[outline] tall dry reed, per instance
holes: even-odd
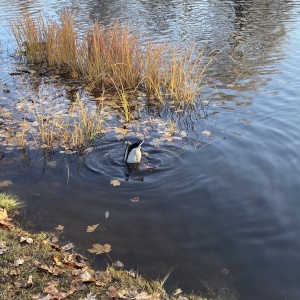
[[[74,25],[74,18],[71,13],[66,12],[62,14],[60,23],[52,20],[46,20],[40,16],[34,19],[29,14],[25,14],[21,17],[10,22],[11,29],[19,47],[26,58],[33,63],[42,63],[52,68],[64,69],[71,74],[75,72],[86,84],[91,89],[96,88],[101,89],[103,93],[107,91],[117,92],[124,108],[128,114],[124,95],[129,91],[143,90],[163,102],[172,99],[180,103],[185,102],[192,103],[200,93],[203,83],[205,72],[212,59],[203,62],[203,50],[198,52],[193,44],[184,51],[179,47],[172,47],[166,43],[159,44],[152,41],[143,44],[140,35],[132,31],[127,24],[123,25],[118,22],[114,22],[111,26],[105,27],[96,22],[80,37]]]

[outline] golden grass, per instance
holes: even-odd
[[[50,103],[45,101],[41,95],[38,99],[32,100],[33,104],[28,104],[28,101],[24,98],[28,113],[35,121],[35,125],[37,130],[32,133],[34,139],[38,147],[42,146],[45,148],[49,148],[61,146],[67,149],[84,149],[94,144],[96,138],[99,138],[105,130],[104,129],[105,125],[106,109],[100,107],[92,111],[90,111],[88,106],[81,98],[77,92],[76,97],[76,101],[62,111],[61,109],[55,107],[56,102]],[[21,130],[18,135],[19,139],[19,145],[24,148],[28,139],[32,138],[25,130],[29,128],[33,124],[29,124],[24,121],[21,125]]]
[[[10,193],[6,193],[2,192],[1,194],[0,192],[0,208],[1,208],[5,209],[8,213],[18,208],[22,207],[23,204],[22,203],[19,198],[15,195]]]
[[[45,20],[40,16],[34,18],[27,13],[11,21],[10,25],[14,37],[17,42],[22,57],[26,57],[31,63],[42,64],[52,68],[62,68],[70,74],[74,73],[85,82],[88,88],[92,89],[96,87],[106,91],[118,92],[121,102],[124,102],[124,92],[142,90],[163,102],[173,100],[180,103],[184,102],[193,103],[201,91],[203,85],[205,72],[212,60],[212,56],[204,62],[203,50],[199,52],[193,44],[185,50],[179,47],[171,46],[166,43],[157,43],[150,41],[143,43],[140,35],[132,31],[129,25],[116,22],[110,26],[105,27],[96,22],[80,37],[74,25],[74,18],[72,14],[64,12],[61,17],[61,23],[51,20]]]

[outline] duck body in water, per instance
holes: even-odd
[[[125,162],[130,164],[139,163],[141,162],[142,153],[141,152],[141,145],[142,145],[144,141],[142,141],[135,143],[131,144],[130,142],[127,142],[126,148],[124,154],[124,160]]]

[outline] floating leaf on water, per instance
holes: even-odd
[[[160,139],[156,138],[155,138],[149,143],[155,147],[159,147],[161,145],[162,141]]]
[[[119,180],[111,180],[110,183],[111,185],[116,186],[120,186],[120,184],[121,184]]]
[[[227,275],[229,272],[229,270],[225,268],[222,268],[221,273],[225,275]]]
[[[65,228],[64,227],[63,225],[59,225],[54,229],[61,231]]]
[[[105,216],[106,220],[109,216],[109,211],[106,211]]]
[[[57,161],[49,161],[48,164],[49,167],[53,168],[57,167]]]
[[[201,133],[205,135],[210,136],[211,135],[211,131],[207,130],[203,130]]]
[[[86,232],[87,231],[89,233],[94,232],[94,230],[101,224],[99,223],[100,224],[90,225],[92,226],[87,226]]]
[[[180,131],[180,136],[182,137],[186,137],[187,136],[187,132],[185,131]]]
[[[93,248],[87,250],[91,253],[99,254],[106,253],[110,252],[111,250],[111,245],[107,244],[103,245],[97,244],[93,244]]]
[[[0,181],[0,188],[10,186],[8,185],[12,185],[12,181],[10,180],[3,180],[5,181]]]
[[[120,261],[115,261],[117,262],[113,262],[113,266],[119,268],[123,268],[124,266],[124,264]]]
[[[132,200],[130,201],[135,202],[139,202],[140,198],[138,197],[134,197],[130,199]]]

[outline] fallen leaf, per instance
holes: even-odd
[[[118,296],[119,298],[128,299],[128,295],[129,295],[128,291],[124,289],[120,290],[118,290]]]
[[[110,286],[109,286],[107,291],[106,293],[110,298],[114,298],[118,296],[118,290],[112,285]]]
[[[134,197],[130,200],[133,202],[139,202],[140,198],[139,200],[139,197]]]
[[[124,266],[124,264],[120,261],[115,261],[117,262],[113,262],[113,266],[119,268],[123,268]]]
[[[119,180],[111,180],[110,183],[111,185],[116,186],[120,186],[120,184],[121,184]]]
[[[61,231],[65,228],[64,227],[63,225],[59,225],[54,229]]]
[[[90,293],[88,294],[87,295],[85,298],[81,298],[78,300],[97,300],[96,295],[93,295],[92,293]]]
[[[16,267],[18,267],[18,266],[23,264],[24,263],[24,259],[20,259],[20,258],[16,260],[15,260],[13,265]]]
[[[45,297],[41,295],[41,293],[38,294],[33,296],[32,295],[31,299],[36,300],[49,300],[53,299],[51,295],[49,294],[48,293]]]
[[[97,244],[93,244],[93,248],[87,250],[91,253],[99,254],[106,253],[110,252],[111,250],[111,245],[107,244],[103,245]]]
[[[160,139],[156,138],[155,138],[149,143],[155,147],[159,147],[161,145],[162,141]]]
[[[33,239],[29,237],[21,237],[20,240],[21,243],[25,242],[29,244],[32,244],[33,243]]]
[[[222,268],[221,273],[225,275],[227,275],[229,272],[229,270],[225,268]]]
[[[89,233],[94,232],[94,230],[101,224],[94,224],[96,225],[87,226],[86,232],[87,231]]]
[[[211,135],[211,131],[207,130],[203,130],[201,133],[205,135],[210,136]]]
[[[89,270],[85,270],[80,276],[81,281],[85,283],[91,282],[95,282],[96,281],[95,276],[95,271],[92,269],[87,269]]]
[[[95,273],[96,285],[99,286],[103,286],[108,285],[106,284],[112,282],[112,278],[108,271],[104,271],[102,272],[100,271]]]
[[[2,241],[0,241],[0,255],[9,250],[9,247],[7,247],[6,242]]]
[[[15,225],[10,222],[6,220],[0,220],[0,225],[4,227],[6,227],[10,229],[15,227]]]
[[[37,267],[44,270],[51,274],[56,275],[60,274],[63,271],[60,268],[52,266],[50,266],[44,263],[45,264],[41,264]]]
[[[64,254],[63,259],[63,263],[69,265],[74,266],[78,268],[82,268],[86,267],[86,261],[85,263],[86,258],[79,254],[75,253],[70,253],[72,254],[66,253],[68,254]]]
[[[74,248],[74,244],[72,243],[68,243],[68,244],[60,248],[63,250],[66,251],[72,250],[70,249]]]
[[[146,292],[142,292],[140,293],[137,295],[136,295],[134,299],[137,300],[151,300],[152,297]]]
[[[1,189],[2,187],[6,187],[10,185],[12,185],[12,181],[10,180],[3,180],[5,181],[0,181],[0,185]]]
[[[14,283],[15,286],[19,288],[27,288],[32,286],[33,284],[32,279],[32,275],[30,275],[28,279],[22,278],[18,280],[15,282]]]

